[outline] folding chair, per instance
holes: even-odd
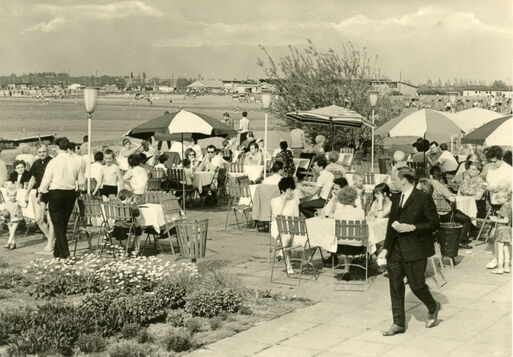
[[[490,218],[493,214],[492,208],[490,200],[490,196],[488,191],[486,191],[485,195],[485,199],[488,207],[486,215],[484,219],[477,218],[476,221],[481,223],[481,226],[477,236],[476,235],[475,241],[478,242],[482,235],[486,226],[489,224],[490,226],[489,230],[483,243],[478,244],[480,245],[483,244],[487,244],[491,236],[492,238],[492,232],[494,232],[497,227],[497,223],[491,221]]]
[[[191,185],[187,185],[185,174],[183,169],[179,168],[168,169],[168,181],[170,185],[171,190],[175,196],[178,196],[177,193],[180,193],[182,198],[187,201],[187,198],[191,199],[193,194],[195,193],[195,188]]]
[[[250,191],[248,185],[240,185],[233,182],[229,182],[227,186],[227,192],[229,199],[227,207],[226,219],[225,226],[225,231],[226,233],[228,224],[230,211],[233,211],[237,224],[238,229],[240,230],[240,226],[238,218],[237,212],[244,214],[245,222],[244,230],[246,233],[248,222],[249,224],[248,215],[252,209],[252,200]]]
[[[142,203],[144,203],[161,204],[162,200],[169,198],[177,198],[172,193],[164,191],[146,191],[143,196],[142,201]]]
[[[444,268],[443,259],[441,255],[441,248],[439,243],[435,241],[435,253],[433,256],[429,257],[429,259],[433,268],[434,275],[431,277],[435,282],[437,286],[437,287],[441,287],[447,284],[446,278],[445,277],[443,273],[444,272]],[[435,258],[438,258],[440,268],[438,272],[437,268]],[[441,279],[440,283],[439,281],[439,276]]]
[[[305,265],[311,267],[314,275],[314,279],[318,280],[319,274],[312,260],[317,250],[319,250],[322,261],[323,259],[322,253],[319,247],[312,248],[310,244],[306,223],[304,217],[296,217],[277,215],[276,220],[279,235],[275,242],[275,246],[273,250],[273,261],[271,271],[271,276],[270,281],[273,282],[273,278],[277,252],[281,251],[283,258],[285,268],[288,279],[290,276],[286,264],[285,255],[296,250],[301,250],[300,258],[294,258],[290,257],[290,262],[299,261],[300,264],[298,282],[297,286],[299,286],[301,282],[303,272],[303,268]],[[286,235],[290,236],[290,240],[293,242],[295,237],[305,238],[305,241],[302,246],[295,246],[287,247],[282,244],[282,237]],[[311,252],[305,260],[305,252]]]
[[[166,176],[166,171],[163,169],[156,168],[152,168],[149,173],[149,178],[162,179],[164,179]]]
[[[93,235],[96,234],[98,235],[97,249],[100,248],[100,255],[101,253],[100,241],[102,236],[106,237],[107,235],[108,225],[105,219],[103,211],[101,206],[101,202],[97,199],[89,197],[84,197],[86,198],[81,198],[83,205],[84,209],[85,221],[85,227],[78,227],[78,234],[76,234],[74,238],[75,238],[73,256],[75,256],[78,242],[81,233],[85,233],[87,237],[89,245],[90,245]]]
[[[363,286],[363,291],[367,291],[370,285],[368,282],[368,267],[369,255],[367,250],[368,242],[368,237],[369,235],[367,222],[365,220],[361,221],[357,221],[335,220],[335,234],[338,243],[340,240],[347,241],[353,241],[361,244],[364,248],[364,252],[361,254],[348,256],[353,259],[365,258],[365,265],[356,264],[352,261],[349,265],[363,269],[365,272],[365,280],[364,284],[358,283],[346,283],[343,285],[359,285]],[[332,276],[335,280],[335,269],[343,265],[335,265],[334,254],[332,257]],[[343,242],[338,244],[344,244]]]
[[[163,182],[164,184],[164,179],[162,178],[149,178],[147,182],[147,185],[146,190],[149,191],[157,191],[162,190]]]
[[[217,193],[217,182],[218,178],[219,168],[216,168],[213,176],[211,181],[209,185],[202,188],[202,192],[200,194],[199,188],[196,188],[196,193],[200,199],[200,200],[202,204],[202,208],[204,208],[205,203],[208,196]]]
[[[118,201],[109,201],[104,204],[104,213],[106,222],[112,222],[121,221],[129,223],[129,231],[127,235],[127,240],[126,249],[127,253],[130,245],[130,237],[133,236],[135,240],[135,219],[133,216],[131,207],[129,204],[125,204]]]
[[[364,181],[364,185],[374,185],[376,184],[375,175],[372,173],[366,173],[362,174]]]
[[[159,198],[158,202],[151,202],[161,204],[164,216],[164,229],[169,239],[171,252],[174,256],[175,254],[173,244],[171,231],[175,226],[175,222],[186,218],[184,213],[181,208],[177,198],[171,195],[166,195]],[[152,234],[154,238],[154,244],[158,246],[158,234],[153,230],[148,232],[143,248],[147,243],[150,239]],[[165,250],[162,247],[159,248],[163,251]]]

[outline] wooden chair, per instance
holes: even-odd
[[[85,223],[84,227],[78,227],[78,234],[75,235],[73,256],[75,256],[79,237],[81,233],[84,233],[87,237],[90,248],[91,246],[91,241],[94,234],[98,234],[97,249],[100,248],[100,254],[103,247],[100,244],[101,238],[108,236],[107,232],[109,228],[108,223],[105,218],[101,205],[101,201],[95,198],[89,197],[81,198],[83,205],[85,219]]]
[[[354,153],[354,148],[344,147],[340,149],[340,153],[347,153],[351,154]]]
[[[106,222],[124,221],[129,223],[129,231],[127,235],[127,240],[126,249],[127,253],[130,246],[130,239],[132,235],[135,240],[135,225],[136,221],[133,216],[131,206],[127,204],[122,203],[116,200],[112,200],[114,201],[109,201],[104,204],[104,213]]]
[[[161,204],[162,200],[169,198],[177,198],[171,192],[161,191],[146,191],[143,196],[142,199],[141,203]]]
[[[365,258],[365,265],[356,264],[352,262],[348,265],[360,268],[365,271],[365,280],[364,284],[356,283],[348,283],[344,285],[360,285],[363,287],[362,291],[367,291],[370,285],[369,283],[368,274],[369,266],[368,268],[369,255],[367,251],[368,241],[368,237],[369,235],[367,222],[365,220],[361,221],[357,221],[335,220],[335,235],[338,241],[342,240],[347,241],[347,240],[359,243],[365,248],[363,254],[348,256],[353,259],[358,258]],[[332,275],[335,279],[335,269],[342,265],[335,265],[334,256],[332,256]]]
[[[362,174],[364,181],[364,185],[374,185],[376,184],[375,175],[372,173],[366,173]]]
[[[433,270],[434,274],[431,278],[436,282],[437,287],[441,287],[445,285],[447,282],[445,277],[443,273],[444,273],[444,268],[443,259],[441,255],[441,248],[439,243],[435,241],[435,253],[433,256],[429,257],[429,262],[430,260]],[[436,257],[438,259],[439,271],[437,268],[437,264],[435,260]]]
[[[149,171],[149,175],[148,173],[149,178],[162,179],[164,179],[166,176],[166,171],[162,169],[157,168],[153,168]]]
[[[180,253],[184,258],[191,259],[191,261],[195,263],[198,258],[205,257],[206,251],[206,245],[208,229],[208,218],[203,220],[196,220],[190,221],[186,220],[176,221],[176,228],[178,240],[180,249]]]
[[[149,178],[147,182],[147,185],[146,190],[149,191],[158,191],[162,190],[163,182],[164,184],[164,179],[162,178]]]
[[[227,230],[230,212],[233,211],[237,224],[238,229],[240,230],[240,226],[237,213],[238,212],[243,214],[245,221],[244,231],[247,232],[247,227],[250,221],[248,218],[248,214],[252,211],[252,200],[250,191],[248,185],[240,185],[233,182],[229,182],[227,186],[227,194],[229,198],[227,209],[225,225],[225,233]],[[247,202],[248,203],[241,203],[241,199]]]
[[[185,173],[183,169],[179,168],[168,169],[168,181],[171,187],[169,187],[175,196],[178,196],[177,193],[180,193],[181,197],[187,201],[188,198],[192,200],[192,197],[196,191],[192,185],[187,185],[186,180]]]
[[[244,168],[243,161],[237,161],[235,162],[229,163],[228,170],[229,173],[234,173],[239,174],[244,173]]]
[[[422,174],[424,177],[428,175],[427,168],[427,164],[423,162],[416,162],[408,161],[407,164],[407,166],[415,172],[416,176],[418,176],[418,174]]]
[[[299,261],[300,266],[297,286],[299,286],[301,282],[303,272],[303,268],[305,265],[311,267],[314,275],[314,279],[317,280],[319,275],[315,266],[312,261],[317,250],[319,250],[322,260],[323,258],[322,253],[319,247],[312,248],[310,244],[305,218],[303,217],[295,217],[279,215],[276,217],[276,221],[279,235],[275,242],[275,246],[273,250],[273,261],[271,271],[271,276],[270,281],[273,282],[274,268],[275,266],[277,253],[281,251],[284,259],[286,254],[287,254],[297,250],[301,251],[299,258],[290,258],[290,262]],[[303,245],[287,247],[283,245],[282,237],[286,235],[290,236],[292,243],[295,237],[304,237],[305,241]],[[292,277],[291,276],[286,265],[286,260],[283,259],[288,278]],[[305,258],[305,254],[307,254],[306,260]]]

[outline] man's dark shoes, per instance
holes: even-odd
[[[384,332],[383,331],[383,336],[393,336],[397,334],[401,334],[405,332],[406,330],[405,328],[395,324],[393,324],[390,328],[390,329]]]
[[[428,313],[428,319],[426,323],[426,328],[430,328],[436,326],[436,325],[438,322],[438,314],[441,308],[441,306],[439,302],[436,302],[436,307],[435,311],[431,314],[432,313]]]

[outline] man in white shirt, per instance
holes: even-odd
[[[216,155],[216,150],[215,146],[211,145],[210,144],[207,148],[207,152],[201,163],[196,170],[201,171],[214,171],[216,167],[214,166],[212,162]]]
[[[265,178],[262,183],[264,184],[271,185],[278,185],[278,184],[283,177],[283,162],[281,161],[275,161],[272,166],[271,170],[273,174],[272,175]]]
[[[441,169],[444,174],[455,174],[456,171],[458,167],[458,163],[456,159],[453,154],[449,151],[448,152],[448,147],[445,143],[440,145],[441,153],[441,154],[436,161],[440,166]]]
[[[328,200],[330,192],[333,186],[334,176],[331,172],[325,170],[327,163],[325,156],[318,156],[314,158],[313,167],[314,172],[318,174],[317,181],[313,187],[302,184],[298,187],[304,195],[308,196],[319,197],[300,204],[300,211],[308,218],[314,217],[315,209],[324,207],[327,200]]]
[[[245,110],[242,114],[242,117],[239,122],[240,140],[239,142],[241,143],[246,140],[246,134],[249,130],[249,121],[247,118],[247,114],[248,114]]]
[[[143,147],[142,152],[146,157],[147,159],[146,164],[150,166],[154,166],[156,161],[156,151],[151,145],[149,141],[145,140],[144,139],[141,143],[142,149]]]
[[[43,201],[48,200],[48,206],[50,217],[54,227],[55,235],[55,239],[54,258],[68,258],[70,254],[66,234],[69,219],[74,207],[75,201],[79,187],[83,187],[85,180],[83,171],[83,167],[72,155],[69,151],[71,144],[67,138],[62,138],[57,141],[59,150],[58,155],[49,162],[46,168],[39,190],[42,194],[47,194],[45,198],[41,198]]]

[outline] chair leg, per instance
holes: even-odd
[[[228,202],[228,205],[226,213],[225,230],[226,233],[229,219],[229,215],[231,208],[230,210],[231,204],[231,197]]]
[[[300,269],[299,274],[298,285],[296,286],[300,286],[302,276],[303,268],[304,259],[305,255],[306,245],[304,245],[302,251],[300,265]]]
[[[240,226],[237,214],[237,210],[234,208],[233,210],[235,217],[237,225],[238,230],[240,230]]]
[[[368,289],[368,260],[369,256],[368,252],[366,252],[365,261],[365,280],[364,291],[367,291]]]
[[[78,226],[80,218],[80,217],[78,214],[75,218],[73,227],[73,231],[74,247],[73,255],[75,258],[77,246],[79,237]]]

